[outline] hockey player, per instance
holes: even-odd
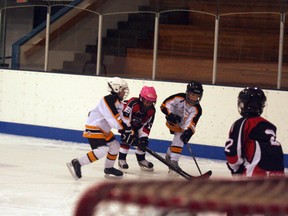
[[[263,91],[257,87],[247,87],[238,94],[238,111],[242,117],[234,122],[229,132],[229,137],[225,145],[225,153],[227,161],[227,165],[232,175],[237,174],[241,174],[248,177],[257,176],[267,176],[265,177],[273,176],[284,175],[284,157],[281,145],[276,139],[276,126],[275,126],[267,120],[260,116],[261,115],[265,106],[266,97]]]
[[[166,125],[169,129],[171,134],[175,134],[171,144],[167,150],[166,156],[166,160],[169,161],[176,166],[178,166],[178,161],[179,161],[184,144],[188,143],[190,139],[195,132],[196,125],[198,121],[202,114],[202,109],[200,103],[203,93],[203,89],[202,84],[196,81],[191,81],[187,86],[186,93],[178,93],[171,96],[165,99],[160,108],[162,112],[166,115]],[[170,169],[168,173],[174,174]]]
[[[115,138],[111,130],[112,128],[123,131],[121,132],[125,137],[125,142],[130,142],[129,140],[133,138],[131,127],[126,125],[122,120],[122,113],[123,105],[122,100],[129,94],[129,89],[126,81],[118,77],[108,79],[108,90],[110,94],[105,96],[101,99],[96,107],[89,112],[84,131],[83,136],[87,138],[92,150],[86,154],[78,158],[74,159],[69,163],[67,165],[71,173],[76,180],[82,177],[81,171],[81,167],[96,161],[106,156],[104,173],[106,178],[113,177],[119,178],[123,177],[123,172],[113,167],[116,159],[119,152],[120,144]]]
[[[131,125],[134,132],[135,143],[132,145],[143,145],[147,147],[149,142],[148,138],[154,119],[156,111],[154,107],[157,99],[157,95],[154,87],[145,86],[140,90],[139,98],[135,97],[129,99],[125,105],[123,112],[123,117],[124,115],[123,121]],[[138,147],[135,152],[137,160],[141,170],[146,171],[154,171],[154,165],[150,162],[145,159],[145,153]],[[130,145],[122,141],[119,154],[118,163],[119,167],[123,170],[127,170],[129,167],[126,161],[126,157],[130,148]]]

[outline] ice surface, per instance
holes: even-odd
[[[110,180],[104,178],[104,159],[82,167],[82,171],[83,177],[77,181],[73,179],[66,166],[66,162],[70,162],[73,158],[81,156],[91,150],[89,145],[83,144],[44,139],[29,137],[0,134],[0,168],[1,172],[0,185],[0,215],[18,216],[72,216],[74,210],[75,204],[81,195],[87,188],[99,182]],[[129,170],[121,181],[132,180],[155,178],[169,178],[167,171],[167,167],[159,161],[147,153],[146,159],[150,160],[154,165],[154,172],[144,172],[140,170],[133,150],[132,149],[126,159],[129,165]],[[219,161],[196,158],[202,172],[213,170],[212,178],[230,178],[230,174],[227,169],[224,161]],[[179,163],[183,170],[194,175],[200,175],[192,158],[186,156],[182,156]],[[118,168],[117,164],[114,165]]]

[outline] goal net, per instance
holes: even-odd
[[[261,178],[248,178],[218,179],[196,179],[191,181],[181,180],[145,180],[131,181],[127,180],[113,181],[98,184],[88,189],[80,198],[74,212],[74,216],[111,215],[123,215],[127,216],[131,215],[135,216],[142,215],[152,216],[157,215],[178,215],[182,216],[187,215],[275,215],[288,215],[288,178],[282,177],[276,177],[267,179]]]

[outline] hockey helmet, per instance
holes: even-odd
[[[128,95],[129,93],[129,89],[128,85],[126,81],[118,77],[114,77],[109,79],[108,80],[108,91],[112,93],[110,94],[117,94],[120,100],[121,100],[125,99]]]
[[[258,87],[247,87],[241,91],[240,92],[238,98],[238,110],[241,116],[246,117],[260,116],[262,113],[265,106],[266,98],[266,97],[263,91]]]
[[[199,103],[202,98],[203,92],[204,91],[201,83],[193,80],[192,81],[188,83],[186,91],[186,100],[190,105],[194,105],[198,103]],[[197,95],[197,96],[196,100],[192,95],[191,92],[192,93]]]
[[[141,90],[139,96],[140,99],[143,103],[143,99],[151,103],[151,105],[156,103],[157,99],[157,95],[155,90],[154,87],[144,86]]]

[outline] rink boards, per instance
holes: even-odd
[[[7,70],[0,70],[0,133],[4,133],[45,138],[76,142],[83,144],[88,142],[82,137],[82,133],[89,110],[96,106],[100,98],[107,94],[106,77],[86,76]],[[224,159],[224,146],[231,125],[239,116],[237,108],[237,97],[239,92],[242,88],[211,85],[204,85],[204,94],[201,103],[203,110],[203,114],[197,125],[196,131],[191,140],[193,154],[198,157],[214,159]],[[165,125],[165,119],[160,110],[160,106],[163,100],[170,95],[180,92],[185,92],[186,88],[186,83],[180,83],[140,80],[126,79],[130,89],[130,93],[128,97],[137,97],[143,85],[154,86],[157,92],[158,98],[156,105],[156,115],[155,120],[150,137],[150,147],[154,150],[160,152],[165,152],[172,137]],[[286,144],[288,141],[288,116],[287,114],[288,92],[264,89],[267,99],[267,104],[262,115],[277,126],[277,138],[282,144],[285,155],[285,166],[288,167],[288,157],[287,159],[288,147]],[[183,154],[190,155],[185,147]],[[116,135],[118,131],[113,131]]]

